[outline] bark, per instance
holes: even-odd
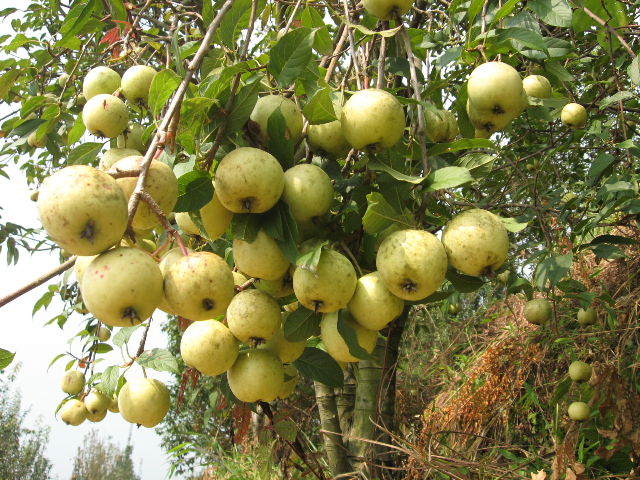
[[[356,379],[354,375],[354,369],[353,364],[348,364],[344,371],[344,385],[342,389],[335,389],[335,398],[340,424],[341,432],[350,432],[353,420],[353,412],[355,403],[356,391]],[[343,438],[343,444],[349,449],[350,440],[347,438]]]
[[[319,382],[314,382],[316,394],[316,398],[322,426],[323,430],[334,433],[324,434],[324,442],[327,459],[333,477],[342,474],[350,472],[351,470],[347,457],[347,451],[344,446],[341,434],[340,421],[333,389]]]

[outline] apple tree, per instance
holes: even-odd
[[[292,2],[283,0],[89,1],[38,0],[22,10],[12,7],[0,11],[14,32],[2,38],[0,97],[10,111],[2,120],[1,174],[13,160],[35,190],[42,230],[0,223],[0,246],[14,264],[21,253],[48,250],[60,255],[61,266],[0,301],[0,307],[25,291],[54,279],[35,310],[60,297],[66,306],[50,322],[79,331],[83,350],[65,356],[67,370],[82,370],[87,381],[59,405],[62,419],[101,421],[108,408],[133,423],[154,427],[164,418],[171,429],[164,440],[179,462],[193,462],[213,439],[222,453],[242,441],[251,424],[278,437],[317,478],[359,472],[381,477],[400,464],[394,448],[396,383],[403,342],[412,318],[435,312],[450,321],[464,298],[487,298],[493,285],[506,284],[506,293],[548,302],[534,323],[551,335],[565,327],[558,313],[563,297],[577,301],[584,311],[595,306],[616,326],[615,293],[569,274],[585,253],[607,261],[626,256],[622,247],[637,244],[638,186],[636,132],[639,78],[635,5],[617,0],[441,1]],[[146,345],[146,332],[167,314],[171,346]],[[145,374],[148,369],[174,372],[177,382],[170,390]],[[96,363],[114,345],[128,356],[124,366]],[[323,459],[310,453],[310,442],[324,449]],[[191,450],[170,444],[178,439],[196,447]],[[3,339],[3,348],[11,351],[11,339]],[[144,331],[139,345],[130,339]]]

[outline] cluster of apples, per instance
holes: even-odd
[[[151,428],[160,423],[170,408],[170,393],[163,383],[155,379],[143,378],[132,379],[123,386],[118,396],[109,396],[95,387],[87,394],[83,394],[85,387],[85,378],[82,372],[75,370],[69,370],[62,376],[61,387],[64,392],[73,397],[66,401],[60,411],[61,419],[68,425],[77,426],[88,420],[95,423],[104,420],[108,412],[119,413],[128,422]]]

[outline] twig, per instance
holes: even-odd
[[[49,280],[60,274],[74,266],[77,256],[74,256],[59,266],[42,276],[33,281],[10,294],[0,298],[0,308],[26,293],[43,284]]]
[[[348,26],[344,28],[347,31],[349,40],[350,48],[350,52],[351,60],[355,70],[357,88],[360,90],[362,89],[361,76],[357,55],[355,47],[355,42],[352,30]],[[345,11],[345,17],[349,20],[351,20],[348,7],[347,0],[343,0],[343,3]]]
[[[413,87],[415,100],[419,102],[417,106],[418,124],[418,136],[420,141],[423,170],[423,176],[427,176],[430,170],[428,157],[427,153],[424,118],[424,114],[420,90],[421,90],[421,86],[418,80],[415,64],[415,58],[413,54],[411,43],[406,29],[400,18],[396,16],[396,21],[401,24],[400,32],[405,44],[405,47],[410,67],[411,80]]]

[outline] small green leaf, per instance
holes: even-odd
[[[601,101],[599,105],[599,109],[601,110],[614,103],[616,103],[622,100],[623,101],[633,97],[635,95],[631,92],[627,91],[621,91],[611,96],[607,97]]]
[[[566,276],[573,262],[573,253],[571,252],[560,256],[551,256],[540,263],[538,265],[535,276],[535,280],[536,284],[541,291],[547,290],[547,281],[551,282],[550,283],[548,288],[552,289]]]
[[[214,187],[210,176],[208,172],[201,170],[194,170],[183,175],[178,178],[179,192],[178,201],[173,210],[175,212],[185,212],[198,210],[203,207],[212,200],[214,193]]]
[[[305,69],[312,56],[312,49],[314,41],[314,31],[305,27],[300,27],[289,32],[280,39],[271,50],[268,66],[269,72],[277,79],[279,87],[285,87],[293,83],[296,79]]]
[[[344,320],[343,311],[339,310],[338,312],[337,329],[340,334],[347,345],[350,353],[352,356],[362,360],[377,360],[377,358],[369,353],[359,344],[358,337],[356,330]]]
[[[178,368],[177,360],[173,356],[171,353],[166,350],[158,348],[143,352],[137,359],[135,362],[144,367],[151,368],[157,371],[168,371],[172,373],[179,374],[180,372]]]
[[[290,342],[297,342],[304,341],[316,334],[322,318],[322,314],[317,314],[303,306],[299,305],[297,310],[288,315],[284,325],[284,335],[286,340]]]
[[[247,122],[258,100],[258,94],[262,87],[262,75],[253,82],[241,88],[234,100],[231,113],[230,113],[225,131],[226,132],[234,133],[241,129]]]
[[[293,362],[294,367],[301,373],[312,380],[317,381],[333,388],[342,388],[344,383],[342,368],[329,354],[317,348],[307,347],[299,358]]]
[[[106,395],[111,396],[114,394],[117,388],[120,374],[118,366],[111,366],[106,368],[102,374],[101,381],[101,388]]]
[[[454,162],[453,166],[462,167],[467,168],[475,180],[481,179],[490,173],[497,157],[493,155],[489,155],[480,153],[472,153],[459,158]]]
[[[429,157],[442,154],[443,153],[452,152],[469,149],[488,149],[495,150],[496,148],[495,144],[490,140],[484,139],[476,139],[464,138],[452,143],[447,143],[437,144],[429,149],[428,152]]]
[[[438,190],[458,187],[470,183],[474,180],[468,168],[451,166],[439,169],[431,173],[427,179],[425,191],[429,192]]]
[[[284,170],[291,168],[294,163],[294,152],[295,142],[288,127],[287,123],[279,105],[271,114],[268,119],[268,123],[267,130],[268,130],[267,147],[268,152],[276,158]]]
[[[298,256],[295,263],[297,267],[308,270],[312,273],[317,276],[317,266],[320,259],[323,247],[329,244],[329,240],[325,240],[317,244],[313,249]]]
[[[16,81],[20,75],[21,71],[16,69],[17,70],[10,70],[3,74],[0,78],[0,99],[4,98],[11,88],[15,85]]]
[[[316,125],[328,123],[337,120],[337,117],[330,94],[330,87],[319,89],[303,109],[304,118],[308,120],[309,124]]]
[[[75,35],[86,25],[95,9],[97,4],[97,0],[88,0],[90,1],[80,3],[68,12],[64,18],[64,22],[60,30],[62,37],[54,46],[60,48],[70,47],[73,44],[69,42],[74,40]]]
[[[459,293],[470,293],[475,291],[482,287],[485,283],[480,277],[470,276],[457,271],[453,267],[449,267],[446,273],[446,278],[454,287]]]
[[[1,348],[0,349],[0,370],[4,369],[5,368],[11,364],[15,356],[15,354]]]
[[[273,424],[274,430],[282,437],[290,442],[296,441],[297,433],[297,428],[295,423],[290,419],[283,419]]]
[[[135,331],[143,325],[142,324],[130,327],[119,328],[121,329],[113,336],[112,343],[120,348],[126,343],[127,343]]]
[[[419,177],[406,175],[394,169],[389,165],[385,164],[380,156],[369,155],[370,158],[367,164],[370,170],[375,171],[383,171],[389,174],[396,179],[401,181],[406,182],[413,184],[418,184],[424,181],[424,177]],[[391,162],[390,158],[386,159]]]
[[[372,192],[366,196],[368,204],[364,217],[362,219],[362,223],[365,231],[370,234],[380,232],[394,223],[397,213],[389,204],[381,194],[377,192]]]
[[[155,117],[158,115],[165,104],[171,97],[180,84],[182,79],[171,69],[165,69],[155,75],[150,86],[149,97],[149,108]]]
[[[94,143],[88,142],[80,145],[73,149],[70,153],[67,160],[67,165],[89,165],[95,158],[96,160],[98,154],[103,147],[103,143]]]
[[[572,11],[569,3],[565,0],[534,0],[527,3],[528,8],[530,8],[532,12],[539,16],[543,22],[554,26],[567,28],[572,26]]]
[[[529,223],[521,223],[517,222],[514,218],[510,218],[500,217],[501,220],[507,231],[512,232],[517,232],[521,231],[527,227]]]
[[[566,379],[558,383],[551,400],[549,404],[549,408],[553,408],[562,398],[569,390],[572,384],[571,378],[566,378]]]
[[[234,239],[242,240],[251,243],[254,241],[261,227],[260,218],[259,216],[247,213],[248,214],[241,214],[235,213],[232,218],[232,221],[230,226],[231,230],[231,234]]]
[[[68,141],[69,145],[73,145],[81,139],[85,132],[86,128],[82,119],[82,112],[80,112],[77,117],[71,129],[68,134]]]

